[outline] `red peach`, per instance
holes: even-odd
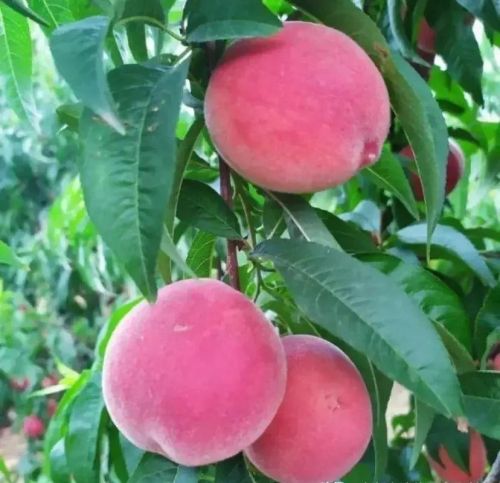
[[[29,385],[29,379],[27,378],[23,378],[21,379],[12,379],[10,382],[10,387],[14,390],[18,392],[22,392],[26,390]]]
[[[445,193],[448,194],[455,188],[463,175],[464,169],[464,155],[460,147],[452,140],[449,141],[449,154],[447,160]],[[423,189],[419,175],[413,172],[411,174],[411,182],[416,199],[420,201],[424,200]],[[400,153],[402,155],[410,159],[414,159],[414,155],[410,146],[406,146]]]
[[[42,388],[46,389],[47,388],[57,385],[59,381],[57,375],[52,374],[43,378],[42,383],[41,381]]]
[[[484,474],[487,463],[487,454],[485,445],[481,435],[474,430],[469,429],[469,439],[470,443],[469,450],[469,472],[464,471],[458,464],[453,461],[446,448],[442,444],[439,448],[438,452],[439,458],[439,462],[434,460],[429,456],[428,458],[431,466],[436,473],[443,481],[455,483],[466,483],[477,482],[481,480]]]
[[[57,409],[58,404],[56,400],[51,398],[47,400],[47,415],[50,417],[52,417],[55,413]]]
[[[256,185],[276,191],[297,193],[319,191],[345,182],[357,173],[360,169],[377,161],[390,124],[390,107],[388,94],[383,78],[372,61],[362,48],[344,33],[325,26],[308,22],[285,22],[284,28],[276,34],[265,38],[243,39],[231,45],[211,77],[205,99],[205,113],[208,130],[218,151],[234,170]]]
[[[284,395],[286,380],[286,360],[280,340],[273,327],[260,310],[244,295],[219,281],[208,279],[178,281],[161,289],[155,304],[140,303],[126,316],[113,334],[106,352],[103,371],[103,391],[105,403],[113,421],[123,434],[140,448],[163,455],[183,465],[193,466],[209,464],[235,455],[257,439],[272,420]]]
[[[492,369],[496,371],[500,371],[500,351],[491,361],[491,365]]]
[[[39,438],[43,436],[45,430],[43,422],[38,416],[34,415],[30,415],[25,418],[23,422],[23,431],[26,436],[31,439],[35,439]]]
[[[294,483],[316,483],[336,481],[348,472],[359,461],[366,449],[372,435],[372,417],[370,397],[361,375],[347,356],[333,344],[316,337],[304,335],[295,335],[282,338],[287,358],[287,385],[284,399],[273,421],[260,438],[245,451],[251,462],[267,476],[279,482]]]

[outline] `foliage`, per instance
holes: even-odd
[[[488,371],[489,357],[500,345],[499,287],[500,273],[500,136],[498,104],[499,13],[494,0],[429,2],[407,0],[404,20],[399,15],[403,2],[375,0],[270,0],[196,1],[84,0],[0,1],[0,82],[6,97],[1,99],[0,205],[9,209],[0,219],[0,422],[8,423],[8,409],[15,407],[14,428],[19,428],[23,417],[36,412],[49,424],[44,440],[30,442],[29,455],[17,469],[28,481],[85,482],[200,481],[257,481],[262,477],[239,456],[215,466],[193,470],[135,448],[113,426],[103,404],[100,387],[101,361],[111,333],[134,304],[137,294],[154,301],[158,286],[191,276],[234,278],[227,256],[237,251],[237,277],[241,290],[261,306],[283,333],[315,333],[336,343],[356,362],[372,394],[376,415],[372,445],[345,481],[431,481],[432,476],[424,455],[434,439],[433,420],[444,420],[452,432],[463,419],[484,435],[491,454],[500,449],[500,373]],[[340,187],[307,196],[268,193],[232,173],[232,198],[204,123],[203,99],[210,73],[230,40],[274,33],[286,17],[320,22],[348,33],[373,59],[388,86],[394,117],[381,160]],[[450,197],[444,193],[448,136],[458,141],[466,156],[466,174]],[[413,68],[429,67],[415,44],[423,16],[436,31],[438,59],[425,80]],[[393,438],[388,446],[385,413],[393,380],[411,390],[411,410],[391,421]],[[410,170],[419,171],[426,202],[416,202],[409,180]],[[415,165],[397,154],[409,143],[415,153]],[[58,399],[57,413],[50,418],[46,407],[54,396]],[[27,388],[16,389],[11,382],[27,379]],[[474,26],[463,22],[469,13],[477,17]],[[0,459],[0,471],[14,481]],[[48,386],[43,378],[58,375]]]

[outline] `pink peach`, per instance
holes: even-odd
[[[39,417],[35,415],[30,415],[25,418],[23,422],[23,431],[26,437],[32,439],[36,439],[42,437],[44,433],[45,429],[43,421]]]
[[[346,355],[333,344],[316,337],[304,335],[295,335],[282,338],[287,358],[287,385],[284,399],[274,419],[261,437],[245,451],[251,462],[268,477],[283,483],[316,483],[336,481],[348,472],[359,461],[366,449],[372,435],[372,417],[370,397],[364,382],[357,369]]]
[[[230,46],[211,77],[205,99],[205,114],[208,130],[218,151],[234,170],[256,185],[276,191],[297,193],[318,191],[343,183],[356,174],[358,170],[377,161],[390,124],[390,107],[388,93],[381,75],[365,51],[349,37],[340,31],[322,25],[306,22],[286,22],[283,29],[270,37],[239,40]]]
[[[126,316],[113,334],[105,355],[103,371],[103,392],[106,406],[114,423],[127,438],[140,448],[163,455],[183,465],[193,466],[209,464],[235,455],[256,440],[272,420],[284,395],[286,380],[286,361],[280,340],[272,325],[255,305],[241,293],[216,280],[202,279],[176,282],[161,289],[155,304],[140,303]]]

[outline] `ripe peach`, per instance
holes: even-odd
[[[241,293],[216,280],[202,279],[176,282],[161,289],[155,304],[140,303],[126,316],[112,336],[105,356],[103,372],[103,391],[105,403],[113,421],[126,437],[140,448],[163,455],[183,465],[194,466],[212,463],[237,454],[259,437],[273,418],[283,397],[286,383],[286,360],[280,340],[272,325],[255,305]]]
[[[417,43],[418,48],[424,52],[428,53],[433,54],[435,53],[436,33],[428,23],[426,19],[422,19],[420,25],[418,38]]]
[[[10,387],[17,392],[21,392],[25,391],[28,387],[29,385],[29,380],[30,379],[26,378],[19,379],[21,378],[17,379],[14,379],[10,380]]]
[[[354,176],[359,169],[376,162],[389,129],[390,109],[388,93],[381,75],[369,57],[350,37],[332,28],[307,22],[294,21],[285,23],[284,28],[275,35],[264,38],[243,39],[231,45],[211,77],[205,99],[205,113],[208,130],[217,149],[233,169],[255,184],[275,191],[296,193],[317,191],[340,184]]]
[[[458,483],[468,483],[480,481],[484,474],[487,463],[487,456],[485,444],[480,434],[469,428],[469,439],[470,443],[469,450],[469,471],[465,472],[458,464],[453,461],[445,447],[441,445],[438,450],[439,462],[434,460],[430,457],[428,457],[431,466],[440,479],[447,482]]]
[[[25,418],[23,422],[23,431],[26,437],[32,439],[36,439],[42,437],[44,433],[45,429],[43,421],[39,417],[35,415],[30,415]]]
[[[251,462],[267,476],[277,481],[289,483],[318,483],[337,480],[345,474],[360,460],[370,440],[372,432],[372,416],[370,398],[364,382],[356,368],[344,353],[332,344],[316,337],[304,335],[295,335],[282,338],[287,358],[287,385],[284,399],[274,419],[261,437],[245,451]]]
[[[449,154],[447,159],[445,192],[448,194],[454,189],[462,177],[464,170],[464,155],[460,147],[454,141],[450,140],[449,145]],[[423,188],[418,174],[411,172],[411,182],[416,199],[420,201],[424,200]],[[414,155],[410,146],[406,146],[400,153],[402,155],[410,159],[414,159]]]

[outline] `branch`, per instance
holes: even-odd
[[[235,240],[227,240],[227,256],[226,267],[229,277],[231,286],[236,290],[240,290],[240,285],[238,268],[237,255],[238,242]],[[231,176],[229,167],[223,159],[219,155],[220,185],[221,197],[224,199],[227,205],[231,208],[233,204],[232,197]]]
[[[491,468],[490,472],[484,480],[483,483],[500,483],[500,452],[499,452]]]

